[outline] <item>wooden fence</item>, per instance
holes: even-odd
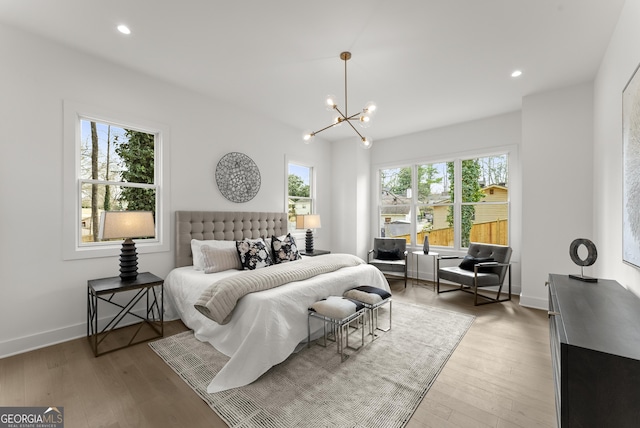
[[[508,245],[508,220],[498,220],[491,222],[477,223],[472,226],[470,237],[470,242],[490,243],[500,245]],[[439,246],[452,247],[454,243],[454,233],[453,228],[445,228],[441,229],[436,229],[429,232],[418,232],[418,242],[423,242],[423,235],[429,234],[429,243],[433,246]],[[410,235],[401,235],[400,237],[404,237],[409,245],[411,241]]]

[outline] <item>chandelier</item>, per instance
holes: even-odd
[[[333,123],[317,131],[313,132],[305,131],[303,138],[305,144],[309,144],[313,139],[316,134],[333,127],[340,125],[345,122],[353,129],[360,139],[360,144],[363,148],[367,149],[371,148],[373,141],[371,138],[363,136],[356,128],[352,122],[358,122],[361,128],[366,128],[370,126],[373,115],[376,110],[376,104],[373,102],[368,102],[361,111],[350,115],[348,111],[347,96],[347,62],[351,57],[351,53],[346,51],[340,54],[340,59],[344,60],[344,92],[345,96],[344,105],[344,112],[339,109],[337,105],[337,97],[334,95],[328,95],[326,99],[326,106],[327,110],[336,112]]]

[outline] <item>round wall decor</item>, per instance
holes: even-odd
[[[260,189],[261,179],[259,169],[253,160],[245,154],[237,152],[232,152],[223,156],[216,166],[215,177],[218,188],[224,197],[232,202],[241,203],[249,201],[254,198]]]

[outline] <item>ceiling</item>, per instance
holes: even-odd
[[[593,80],[625,0],[387,0],[313,1],[295,0],[249,1],[192,0],[172,1],[144,0],[0,0],[0,23],[25,30],[240,107],[248,114],[264,115],[301,130],[317,130],[331,123],[331,113],[324,110],[324,96],[331,92],[344,99],[344,63],[338,56],[343,50],[353,53],[348,65],[348,111],[353,114],[373,99],[379,108],[372,126],[362,133],[377,140],[520,109],[522,96]],[[321,133],[329,141],[355,136],[345,125]],[[126,37],[115,29],[123,22],[133,31]],[[509,75],[517,68],[524,72],[518,79]]]

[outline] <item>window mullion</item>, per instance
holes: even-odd
[[[411,245],[417,245],[417,227],[418,205],[418,188],[419,190],[418,181],[418,170],[419,166],[416,164],[414,164],[412,170],[412,193],[410,213],[411,215]]]
[[[459,158],[454,160],[454,194],[453,196],[454,200],[453,204],[454,220],[454,249],[459,250],[461,249],[461,240],[462,236],[461,232],[462,222],[462,211],[461,207],[462,195],[462,188],[463,184],[462,179],[462,162]]]

